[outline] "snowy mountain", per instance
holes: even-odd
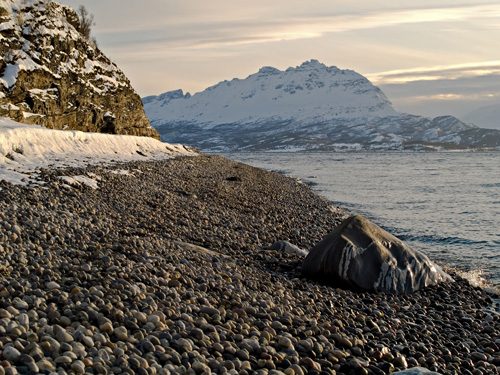
[[[496,129],[500,129],[500,104],[496,104],[494,105],[490,105],[479,108],[467,114],[462,118],[467,122],[472,123],[483,128]]]
[[[81,32],[80,20],[76,12],[71,8],[53,1],[29,0],[0,0],[0,101],[0,116],[9,117],[18,122],[41,125],[49,128],[159,137],[155,129],[151,127],[143,109],[141,99],[132,87],[124,73],[100,51],[96,44]]]
[[[161,95],[143,98],[144,108],[153,126],[157,129],[164,140],[186,144],[205,150],[219,151],[240,150],[325,150],[360,149],[398,149],[492,147],[500,147],[500,132],[493,134],[493,140],[485,141],[480,129],[464,143],[461,133],[476,129],[451,116],[443,116],[432,119],[397,112],[382,91],[363,76],[351,70],[342,70],[333,66],[329,67],[315,60],[311,60],[300,65],[283,71],[270,67],[265,67],[245,79],[235,79],[220,83],[192,96],[179,90],[168,92]]]

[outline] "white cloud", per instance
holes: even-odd
[[[236,11],[224,17],[209,15],[205,18],[200,15],[189,18],[182,16],[180,18],[170,17],[147,23],[124,24],[115,28],[106,27],[100,30],[102,38],[124,43],[160,43],[167,48],[193,49],[198,48],[202,49],[224,47],[229,45],[256,44],[282,41],[321,38],[327,34],[411,24],[446,22],[460,22],[477,18],[495,20],[500,18],[500,4],[482,4],[469,6],[441,8],[421,8],[401,10],[341,13],[338,7],[328,6],[321,15],[299,16],[290,15],[286,12],[279,14],[251,11],[247,13]]]
[[[500,74],[500,60],[496,61],[492,61],[438,66],[414,68],[403,70],[397,70],[368,74],[367,77],[375,84],[401,84],[418,81],[433,81],[447,79],[452,80],[462,78]]]

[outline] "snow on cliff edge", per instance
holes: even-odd
[[[36,172],[42,168],[58,168],[84,166],[91,164],[110,164],[136,160],[163,159],[181,155],[192,156],[196,154],[193,150],[180,145],[173,145],[161,142],[149,137],[104,134],[75,131],[52,130],[35,125],[21,124],[0,116],[0,179],[17,184],[27,184],[36,182]]]

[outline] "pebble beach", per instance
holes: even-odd
[[[500,319],[490,294],[470,284],[452,270],[447,270],[456,281],[432,286],[410,296],[355,292],[318,284],[301,277],[301,256],[267,249],[275,242],[283,239],[308,251],[349,215],[313,192],[307,184],[273,172],[268,172],[216,156],[201,155],[157,161],[139,161],[107,166],[42,170],[39,178],[43,183],[38,186],[22,186],[0,181],[0,374],[183,374],[280,375],[387,374],[418,366],[443,374],[498,374],[500,363]],[[72,185],[68,182],[75,177],[95,183]]]

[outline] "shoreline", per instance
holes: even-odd
[[[309,186],[275,172],[268,172],[217,156],[203,155],[158,161],[131,162],[113,166],[60,169],[41,173],[46,185],[34,188],[0,182],[0,227],[2,262],[0,285],[0,372],[27,374],[60,370],[69,373],[171,374],[175,373],[288,374],[382,374],[418,365],[444,374],[497,373],[500,365],[500,315],[488,309],[493,299],[483,290],[454,275],[456,283],[438,285],[409,296],[357,293],[325,286],[300,278],[301,257],[262,250],[278,240],[285,240],[308,250],[344,219],[346,213],[312,191]],[[84,184],[69,186],[60,176],[84,176],[98,184],[98,190]]]

